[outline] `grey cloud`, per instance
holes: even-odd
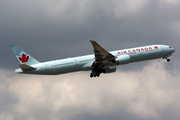
[[[135,2],[131,1],[99,1],[83,1],[79,0],[75,2],[69,1],[43,1],[45,2],[37,1],[20,1],[1,1],[1,27],[0,31],[1,37],[1,54],[4,56],[8,56],[2,58],[1,66],[15,66],[16,63],[10,53],[8,46],[12,44],[16,44],[23,48],[28,52],[33,53],[35,57],[41,61],[43,61],[73,56],[92,53],[92,48],[88,40],[92,39],[96,40],[109,50],[125,48],[150,44],[160,43],[163,44],[171,44],[176,47],[175,43],[170,42],[173,36],[167,25],[173,21],[178,21],[179,19],[178,14],[179,4],[172,4],[155,1],[145,1],[140,0]]]
[[[12,44],[15,44],[24,49],[40,61],[44,61],[61,58],[94,53],[88,40],[91,39],[96,40],[108,50],[121,49],[131,47],[152,44],[169,44],[179,50],[179,48],[176,43],[178,43],[179,36],[174,32],[173,27],[168,28],[173,23],[180,20],[178,12],[180,7],[178,2],[175,4],[154,0],[150,1],[146,0],[145,1],[139,0],[135,2],[131,0],[125,1],[115,1],[117,0],[109,1],[85,1],[79,0],[75,2],[69,1],[55,1],[57,0],[49,1],[20,1],[1,1],[1,10],[0,29],[1,43],[0,54],[3,56],[1,62],[1,66],[4,67],[14,68],[17,63],[11,53],[11,50],[7,47]]]
[[[145,119],[150,120],[154,119],[159,120],[179,119],[178,111],[180,110],[180,107],[178,103],[179,99],[179,81],[180,77],[179,75],[175,76],[170,74],[164,67],[165,62],[161,61],[160,63],[152,63],[141,70],[141,72],[135,71],[128,71],[130,72],[121,71],[111,74],[103,75],[99,78],[93,79],[89,78],[89,74],[81,72],[57,76],[16,75],[14,76],[8,77],[5,75],[9,72],[1,69],[1,85],[0,104],[6,106],[6,108],[1,108],[0,117],[7,116],[10,118],[14,118],[14,120],[21,119],[35,119],[39,120],[50,119],[63,119],[67,120],[72,119],[115,119],[123,119],[127,120],[132,119],[137,119],[141,120]],[[9,93],[9,101],[4,101],[3,98]]]

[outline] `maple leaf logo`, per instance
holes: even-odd
[[[21,56],[20,58],[19,56],[19,59],[21,62],[22,63],[28,62],[29,58],[29,56],[27,56],[23,53]]]

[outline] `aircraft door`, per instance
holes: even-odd
[[[46,71],[47,70],[49,70],[49,65],[47,63],[45,66]]]
[[[164,47],[161,47],[161,51],[164,52]]]
[[[144,50],[140,50],[139,52],[138,50],[139,55],[143,55]]]
[[[75,61],[74,59],[75,64],[78,65],[79,63],[80,62],[76,59]]]
[[[138,54],[143,55],[144,50],[142,50],[138,52],[140,53]]]

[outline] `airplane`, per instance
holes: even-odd
[[[56,75],[63,74],[80,71],[86,71],[91,70],[90,77],[99,77],[101,73],[112,73],[116,71],[116,66],[118,65],[122,65],[130,63],[137,62],[154,59],[161,58],[166,59],[168,63],[170,60],[169,58],[175,50],[175,49],[167,45],[151,45],[145,46],[126,49],[113,51],[109,52],[102,47],[95,41],[90,40],[94,49],[94,54],[76,57],[69,58],[50,61],[44,62],[40,62],[38,61],[30,55],[15,45],[10,45],[11,48],[20,63],[19,66],[20,68],[15,70],[15,73],[35,74],[44,75]]]

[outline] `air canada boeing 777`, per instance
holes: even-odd
[[[14,45],[10,46],[14,53],[20,63],[20,68],[15,70],[15,73],[35,74],[48,75],[55,75],[62,74],[79,71],[84,71],[91,70],[90,78],[91,77],[99,77],[101,73],[111,73],[116,71],[116,66],[118,65],[122,65],[130,63],[135,62],[160,58],[166,59],[168,63],[170,60],[169,58],[175,50],[175,49],[169,46],[165,45],[152,45],[139,47],[120,50],[119,50],[108,52],[95,41],[90,41],[94,49],[94,54],[70,58],[55,60],[54,61],[40,62],[18,47]]]

